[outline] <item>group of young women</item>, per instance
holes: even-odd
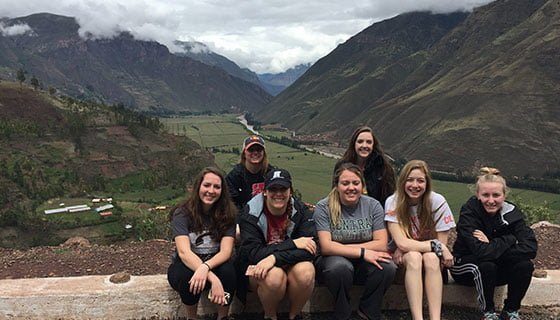
[[[523,215],[515,205],[505,201],[508,190],[504,179],[495,168],[483,168],[476,184],[476,194],[463,206],[456,226],[452,213],[444,197],[432,190],[432,180],[427,164],[420,160],[412,160],[402,168],[396,182],[394,170],[370,127],[359,127],[352,136],[348,148],[334,170],[332,188],[327,197],[318,202],[313,212],[293,195],[292,179],[288,171],[271,166],[267,160],[264,140],[258,136],[249,136],[243,143],[241,161],[225,178],[218,169],[206,168],[198,175],[188,201],[172,210],[172,223],[177,252],[168,272],[169,284],[178,291],[187,309],[187,319],[195,319],[197,303],[203,290],[209,288],[208,299],[218,305],[218,320],[228,319],[228,308],[234,293],[244,303],[248,291],[256,292],[262,304],[265,319],[276,319],[279,302],[286,296],[290,303],[288,319],[299,319],[302,308],[311,297],[316,281],[325,285],[334,297],[334,319],[349,319],[351,315],[350,290],[354,284],[364,285],[357,312],[361,319],[380,319],[383,296],[395,278],[403,278],[413,320],[423,319],[423,296],[426,295],[430,320],[441,319],[441,311],[444,275],[448,268],[456,282],[476,287],[483,319],[520,319],[518,312],[521,302],[530,284],[537,247],[535,236],[523,219]],[[496,312],[493,300],[494,287],[508,284],[508,292],[501,315]],[[448,246],[449,231],[457,226],[457,237],[452,253]]]

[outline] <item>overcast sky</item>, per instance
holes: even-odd
[[[227,57],[243,67],[247,67],[258,73],[283,71],[301,63],[314,62],[327,54],[337,46],[373,23],[407,11],[426,10],[438,13],[466,10],[494,1],[490,0],[343,0],[336,1],[318,0],[118,0],[0,0],[0,16],[13,18],[41,12],[46,12],[76,17],[81,26],[80,33],[90,32],[97,37],[111,37],[123,30],[130,31],[137,39],[154,40],[166,45],[173,51],[179,50],[172,45],[174,40],[197,41],[204,43],[212,50]],[[16,29],[2,31],[6,35]]]

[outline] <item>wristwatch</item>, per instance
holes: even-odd
[[[439,240],[435,239],[430,241],[431,247],[431,251],[435,253],[439,258],[443,257],[443,251],[442,244]]]

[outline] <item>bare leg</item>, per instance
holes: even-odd
[[[425,276],[425,289],[427,298],[430,317],[431,320],[441,320],[441,311],[442,297],[443,283],[440,266],[440,259],[432,252],[423,253],[423,261]]]
[[[287,289],[290,302],[289,320],[293,318],[302,312],[303,307],[311,297],[315,283],[315,270],[314,266],[311,262],[305,261],[293,265],[288,272],[288,285]]]
[[[265,318],[277,319],[277,311],[278,305],[283,298],[286,292],[287,280],[286,272],[280,268],[274,267],[269,270],[265,279],[259,280],[250,277],[251,284],[255,287],[263,308]]]
[[[411,251],[403,255],[403,260],[406,268],[405,277],[405,286],[408,300],[413,320],[423,320],[422,311],[423,285],[422,276],[422,253]]]

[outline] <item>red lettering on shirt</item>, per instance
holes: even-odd
[[[260,193],[264,190],[264,182],[259,182],[261,183],[256,183],[252,184],[252,191],[251,195],[254,196]]]

